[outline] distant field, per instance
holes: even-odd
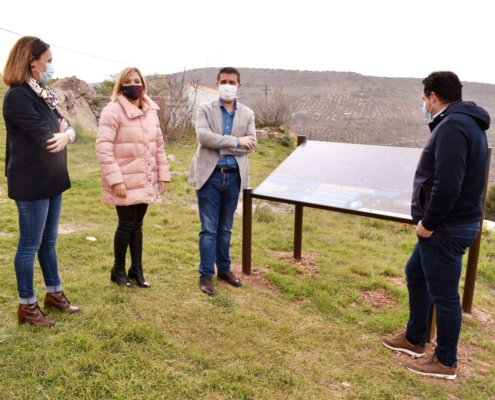
[[[430,133],[422,110],[421,89],[421,79],[411,78],[388,78],[365,76],[356,73],[276,70],[264,69],[240,69],[243,86],[240,91],[241,101],[250,106],[258,98],[264,98],[265,84],[270,89],[281,87],[296,98],[290,130],[310,137],[314,140],[406,147],[424,147]],[[464,99],[474,101],[495,117],[495,85],[478,83],[464,82]],[[213,87],[216,79],[217,68],[205,68],[185,72],[186,74],[199,76],[205,85]],[[495,146],[495,128],[487,132],[490,146]],[[492,168],[491,181],[495,180],[495,159],[491,162]]]

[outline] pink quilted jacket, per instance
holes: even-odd
[[[142,101],[142,110],[129,102],[125,96],[119,95],[117,101],[106,106],[101,114],[96,143],[96,151],[102,174],[102,188],[103,202],[106,204],[123,206],[144,203],[149,204],[155,202],[158,196],[158,181],[170,182],[171,178],[170,172],[164,149],[164,143],[156,110],[160,108],[147,96],[145,95]],[[112,186],[123,182],[126,187],[126,198],[116,196],[112,190]]]

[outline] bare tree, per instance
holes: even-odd
[[[272,91],[274,92],[267,95],[267,91],[265,92],[265,96],[260,96],[256,99],[252,108],[255,113],[257,125],[264,126],[269,126],[278,128],[284,125],[286,126],[290,124],[291,114],[292,108],[295,102],[295,98],[290,94],[285,92],[283,87],[277,87]]]
[[[185,79],[185,73],[178,75],[172,75],[168,77],[167,100],[167,105],[168,109],[165,118],[165,130],[164,134],[168,136],[173,140],[177,140],[185,136],[193,131],[193,117],[196,111],[198,88],[200,84],[199,78],[195,76],[190,77],[187,82]]]
[[[146,76],[147,94],[150,96],[166,96],[168,92],[169,86],[169,78],[167,75],[156,73]]]

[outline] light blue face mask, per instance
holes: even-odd
[[[430,121],[432,120],[432,118],[431,113],[426,110],[425,100],[423,103],[423,112],[426,118]],[[430,110],[431,112],[431,109]]]
[[[49,82],[53,77],[55,71],[54,67],[52,63],[47,63],[45,64],[46,68],[46,71],[44,72],[40,72],[40,82],[45,84]]]

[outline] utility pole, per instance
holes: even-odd
[[[265,88],[260,90],[264,91],[265,95],[265,108],[266,110],[267,100],[267,95],[270,90],[269,88],[268,90],[268,86],[269,85],[265,84]]]

